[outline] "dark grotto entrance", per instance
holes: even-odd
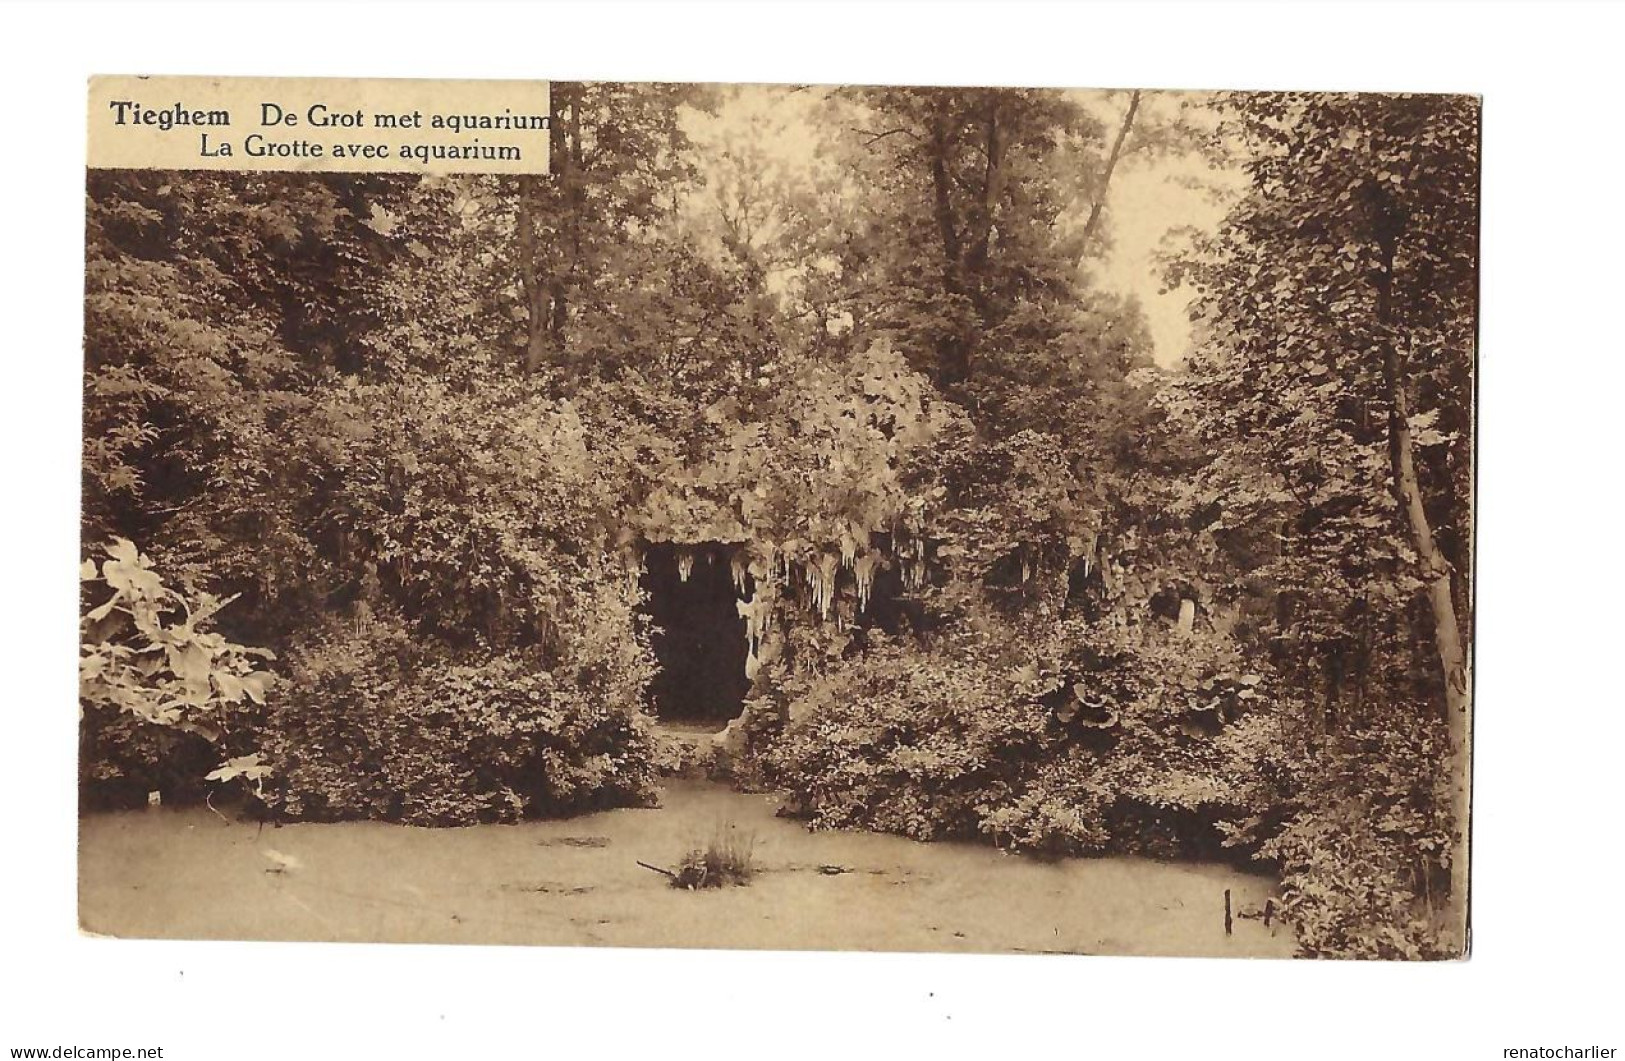
[[[659,544],[647,550],[642,585],[648,595],[646,610],[655,629],[651,642],[660,667],[649,688],[654,714],[664,722],[720,725],[740,715],[750,683],[745,673],[747,653],[746,625],[736,609],[737,596],[727,555],[721,548],[705,547],[682,550]]]

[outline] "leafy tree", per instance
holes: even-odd
[[[327,435],[307,418],[311,395],[333,376],[371,376],[386,371],[381,340],[403,304],[388,282],[401,263],[418,259],[376,229],[391,207],[401,211],[412,186],[398,179],[246,174],[178,174],[99,171],[91,176],[88,200],[85,407],[85,539],[94,542],[115,535],[142,542],[183,585],[217,580],[246,595],[233,622],[272,619],[266,609],[297,612],[325,582],[324,562],[305,525]]]
[[[555,119],[552,128],[553,173],[547,178],[521,181],[515,199],[513,266],[521,287],[527,328],[523,363],[531,371],[548,361],[578,366],[606,358],[619,363],[628,348],[644,348],[633,328],[661,323],[659,289],[645,284],[653,267],[676,267],[663,259],[662,219],[672,210],[677,187],[690,176],[686,138],[678,122],[680,106],[700,99],[700,90],[680,85],[554,82],[551,89]]]
[[[858,93],[857,160],[868,194],[856,252],[872,279],[854,301],[854,314],[872,327],[898,331],[925,373],[949,394],[972,403],[977,382],[992,373],[984,360],[1008,349],[1022,349],[1031,357],[1056,335],[1074,284],[1081,246],[1076,239],[1057,238],[1057,222],[1073,195],[1051,164],[1067,139],[1099,140],[1102,128],[1081,106],[1057,92],[1010,90],[872,89]]]
[[[1286,527],[1283,555],[1275,559],[1285,610],[1306,600],[1333,626],[1406,628],[1418,597],[1425,605],[1425,634],[1435,656],[1426,698],[1447,724],[1451,804],[1459,832],[1466,821],[1469,688],[1467,633],[1471,571],[1470,424],[1476,313],[1477,105],[1472,99],[1440,96],[1239,95],[1228,98],[1229,132],[1246,145],[1252,188],[1186,274],[1201,292],[1200,319],[1208,335],[1191,373],[1202,438],[1225,455],[1212,472],[1234,475],[1251,465],[1276,485],[1219,502],[1227,525],[1265,517]],[[1444,851],[1457,904],[1466,897],[1465,857]]]

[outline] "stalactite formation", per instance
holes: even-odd
[[[856,558],[852,565],[858,596],[858,605],[860,612],[867,609],[872,593],[875,573],[880,566],[880,558],[875,553],[866,553]]]
[[[926,549],[923,539],[916,537],[911,539],[898,551],[904,587],[909,590],[918,590],[924,586],[926,579]]]
[[[867,530],[847,524],[831,546],[816,550],[805,540],[791,539],[781,544],[764,541],[672,544],[679,579],[686,584],[693,577],[696,560],[703,554],[707,563],[727,562],[739,617],[744,621],[747,652],[744,665],[746,676],[754,682],[763,667],[784,652],[783,638],[769,638],[781,602],[790,605],[803,622],[834,624],[833,635],[844,636],[871,607],[879,574],[895,566],[900,571],[904,588],[916,590],[926,585],[928,553],[923,537],[899,527],[875,541]],[[635,584],[646,568],[645,546],[627,543],[624,554],[629,579]],[[851,573],[850,583],[843,580],[843,570]],[[816,661],[800,660],[803,666]]]
[[[808,564],[806,568],[806,578],[813,595],[814,606],[822,618],[829,619],[835,591],[837,575],[840,563],[840,557],[832,553],[824,553],[819,556],[817,565]]]

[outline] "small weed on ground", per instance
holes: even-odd
[[[691,889],[746,885],[755,873],[753,859],[755,837],[753,833],[742,833],[730,822],[718,826],[704,846],[696,846],[683,856],[671,878],[671,886]]]

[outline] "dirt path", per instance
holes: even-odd
[[[1223,934],[1223,890],[1230,888],[1237,911],[1262,906],[1271,882],[1224,867],[1117,858],[1040,863],[970,844],[923,844],[879,834],[814,832],[774,815],[777,797],[743,794],[703,782],[671,782],[660,809],[613,811],[565,821],[433,830],[369,823],[265,827],[225,823],[205,810],[137,812],[88,816],[81,824],[80,912],[87,931],[130,937],[720,947],[1291,956],[1291,932],[1238,919],[1233,937]],[[697,892],[678,891],[635,861],[667,866],[726,824],[754,837],[758,877],[747,887]]]

